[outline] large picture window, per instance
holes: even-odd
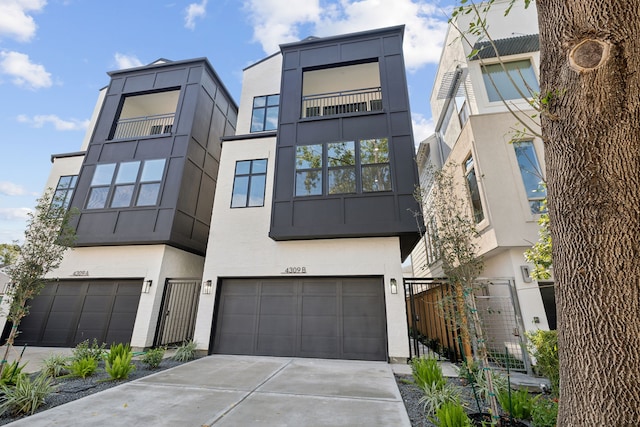
[[[389,159],[389,147],[387,138],[367,139],[355,141],[345,141],[296,147],[296,175],[295,196],[329,195],[365,192],[391,191],[392,187]]]
[[[523,60],[504,63],[504,69],[502,64],[498,64],[481,65],[484,83],[487,91],[488,99],[492,102],[522,98],[522,96],[519,91],[528,98],[532,97],[534,92],[539,92],[539,87],[537,79],[530,60]]]
[[[264,206],[266,180],[267,160],[264,159],[255,160],[237,161],[236,164],[231,206],[232,208],[253,207],[257,207]]]
[[[534,145],[532,141],[518,141],[513,144],[517,160],[530,208],[532,214],[539,214],[545,212],[544,203],[546,196],[546,190],[541,170],[535,150]]]
[[[258,132],[276,130],[278,123],[279,101],[279,96],[277,93],[276,95],[260,96],[254,98],[250,132]]]
[[[465,170],[465,174],[471,205],[472,213],[476,224],[481,222],[484,218],[484,212],[483,212],[480,194],[473,156],[469,156],[464,164]]]
[[[117,208],[124,208],[132,206],[152,206],[157,204],[166,161],[165,159],[150,160],[103,164],[97,165],[90,186],[89,194],[86,205],[86,209],[101,209],[106,207]]]

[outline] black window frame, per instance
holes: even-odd
[[[58,182],[54,191],[50,205],[53,208],[59,208],[68,210],[78,181],[78,174],[74,175],[63,175],[59,177]],[[62,181],[64,180],[69,182],[67,183]]]
[[[250,125],[250,133],[270,131],[277,130],[280,100],[280,94],[271,94],[269,95],[264,95],[253,97],[251,120]],[[275,111],[276,117],[276,122],[275,127],[272,128],[267,126],[269,122],[269,111]],[[258,111],[262,111],[262,119],[259,128],[254,128],[254,119]],[[256,101],[264,98],[264,105],[260,105],[256,106]],[[270,103],[273,99],[277,99],[275,103]]]
[[[238,209],[256,207],[264,207],[266,194],[266,180],[268,165],[268,158],[261,158],[259,159],[255,159],[237,160],[234,170],[234,180],[232,188],[232,193],[231,197],[230,208],[234,209]],[[252,189],[252,185],[257,177],[263,178],[262,185],[261,204],[251,204]],[[236,200],[236,196],[242,194],[236,194],[238,178],[247,178],[245,199],[243,204],[234,205],[234,201]],[[238,167],[240,163],[245,163],[249,161],[249,169],[248,173],[238,172]],[[264,171],[256,172],[254,168],[255,162],[264,162]]]
[[[480,189],[478,182],[477,169],[473,154],[469,154],[466,158],[463,164],[465,181],[468,192],[471,213],[476,225],[480,223],[486,218],[484,211]]]

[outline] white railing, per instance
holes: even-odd
[[[302,117],[308,117],[327,116],[339,114],[382,110],[382,95],[380,86],[375,88],[370,88],[311,95],[304,96],[302,100]]]
[[[176,113],[165,114],[140,117],[136,117],[119,120],[117,123],[115,131],[112,139],[128,139],[142,136],[155,135],[170,134],[172,130],[175,114]]]

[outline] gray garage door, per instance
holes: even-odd
[[[39,346],[54,346],[71,347],[87,339],[93,339],[110,344],[114,342],[130,342],[140,297],[142,284],[142,280],[97,280],[95,281],[61,281],[47,284],[40,295],[30,302],[30,314],[23,319],[19,328],[21,332],[15,343]]]
[[[216,321],[213,352],[227,354],[285,356],[387,361],[386,321],[382,278],[288,278],[284,279],[226,279],[222,281]]]

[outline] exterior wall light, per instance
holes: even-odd
[[[143,283],[142,293],[149,293],[152,285],[152,280],[145,280]]]
[[[204,282],[202,289],[202,294],[211,294],[212,290],[212,281],[210,280],[208,280]]]
[[[391,278],[393,279],[390,279],[390,290],[391,294],[397,294],[398,292],[397,282],[395,278]]]

